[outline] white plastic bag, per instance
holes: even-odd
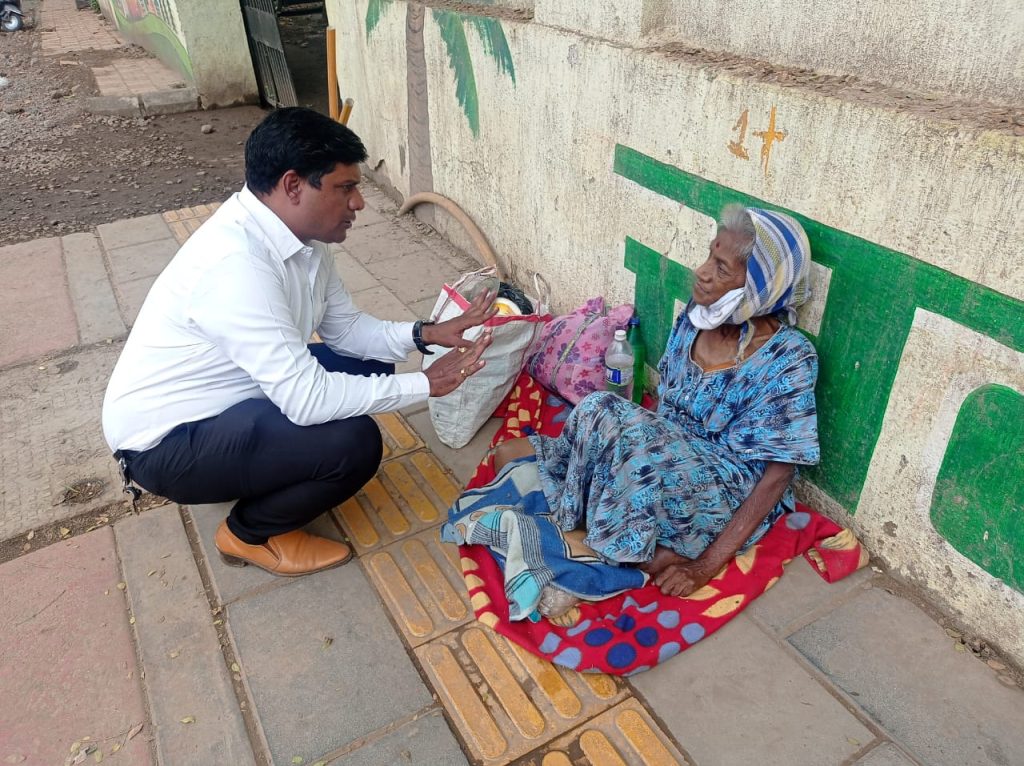
[[[445,396],[430,398],[428,404],[432,423],[441,442],[452,448],[461,448],[468,443],[508,393],[522,369],[525,354],[549,319],[547,287],[540,275],[535,275],[536,296],[528,296],[536,309],[532,315],[497,315],[483,325],[469,329],[463,334],[466,340],[472,341],[479,337],[485,327],[492,330],[492,342],[482,356],[486,363],[482,369],[465,380],[456,390]],[[466,274],[454,285],[443,286],[431,315],[432,321],[441,322],[459,316],[469,308],[469,302],[458,292],[461,286],[496,274],[493,267]],[[433,345],[434,355],[424,356],[423,369],[427,368],[451,350]]]

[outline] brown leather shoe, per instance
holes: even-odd
[[[215,545],[223,561],[230,566],[254,565],[276,575],[294,577],[325,570],[345,563],[352,558],[352,551],[346,544],[320,537],[298,530],[272,537],[264,545],[253,545],[245,543],[232,533],[223,520],[215,533]]]

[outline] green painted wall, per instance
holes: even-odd
[[[807,217],[667,165],[620,144],[615,149],[614,170],[619,175],[698,212],[714,217],[730,202],[788,212],[803,224],[810,240],[814,261],[833,271],[819,336],[810,336],[820,355],[820,372],[817,390],[822,463],[803,474],[837,501],[851,514],[855,513],[878,438],[903,349],[918,307],[948,318],[1017,351],[1024,351],[1024,303],[895,251],[819,223]],[[1019,433],[1021,413],[992,393],[971,402],[971,412],[982,406],[1017,419],[1017,451],[1007,453],[1007,444],[977,426],[960,426],[943,469],[944,487],[932,516],[944,520],[937,526],[954,547],[998,577],[1013,571],[1005,562],[1021,554],[1020,497],[993,508],[993,482],[1006,487],[1005,475],[1015,475],[1018,489],[1024,469]],[[625,249],[625,266],[636,274],[636,304],[644,319],[648,358],[657,360],[667,340],[673,320],[674,300],[688,300],[690,279],[687,268],[628,238]],[[990,531],[983,546],[976,539],[985,528]],[[952,507],[961,516],[955,525],[949,522]]]
[[[987,571],[1024,593],[1024,476],[1021,471],[1024,460],[1024,396],[1010,388],[999,385],[986,385],[971,393],[961,407],[937,478],[932,500],[931,517],[934,526],[953,547]]]

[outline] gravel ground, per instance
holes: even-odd
[[[100,223],[220,200],[239,188],[243,179],[243,144],[250,130],[265,114],[259,107],[243,107],[150,118],[125,118],[90,115],[84,110],[85,98],[97,94],[90,68],[114,58],[148,55],[132,45],[115,51],[94,51],[45,57],[40,52],[40,31],[30,27],[15,34],[0,33],[0,78],[0,125],[0,245],[87,230]],[[212,125],[213,133],[202,133],[202,125]]]

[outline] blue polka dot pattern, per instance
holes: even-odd
[[[680,619],[679,611],[669,610],[659,614],[657,618],[658,624],[664,628],[669,629],[675,628],[679,625]]]
[[[549,632],[545,637],[539,648],[541,652],[550,654],[557,650],[562,641],[561,637],[554,633]]]
[[[681,634],[684,640],[690,644],[694,644],[703,638],[706,632],[704,627],[698,623],[689,623],[683,627]]]
[[[636,623],[635,619],[628,615],[622,614],[614,623],[615,627],[622,631],[630,631],[635,627]]]
[[[577,669],[582,659],[582,655],[581,650],[574,648],[568,648],[552,659],[553,663],[566,667],[573,670]]]
[[[660,664],[679,653],[681,650],[681,644],[674,642],[670,642],[665,644],[660,648],[658,658]]]
[[[603,628],[597,628],[587,633],[583,640],[590,646],[596,647],[604,645],[613,638],[613,634],[609,629]]]
[[[611,647],[606,656],[608,663],[613,667],[621,669],[627,667],[635,661],[637,652],[633,647],[626,643],[618,643]]]
[[[786,514],[786,526],[790,529],[796,531],[802,530],[807,527],[810,522],[811,518],[808,513],[800,511]]]
[[[650,647],[656,645],[658,641],[658,634],[657,630],[651,627],[646,627],[637,631],[635,635],[637,643],[644,647]]]
[[[567,635],[571,636],[575,636],[586,631],[591,626],[592,622],[589,618],[571,628],[566,631]]]

